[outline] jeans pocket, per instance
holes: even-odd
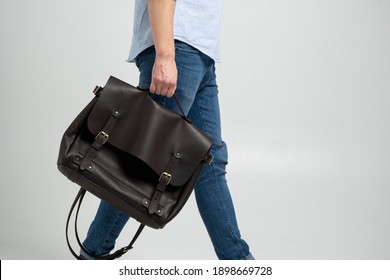
[[[140,68],[142,62],[146,59],[150,59],[154,61],[155,55],[155,50],[154,46],[151,46],[144,50],[136,56],[135,60],[134,60],[137,67]]]
[[[200,52],[199,50],[195,48],[188,44],[178,40],[175,40],[175,51],[178,52],[185,54],[199,54]]]

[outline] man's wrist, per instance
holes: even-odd
[[[162,47],[157,45],[155,45],[156,51],[156,57],[162,59],[174,59],[175,57],[175,48],[173,43],[171,46],[166,46]]]

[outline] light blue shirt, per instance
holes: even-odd
[[[213,59],[217,62],[220,62],[220,28],[222,9],[222,0],[177,0],[174,18],[174,38],[184,42],[192,46]],[[148,14],[147,7],[148,0],[135,0],[132,44],[129,55],[128,61],[132,62],[138,54],[150,46],[154,45],[152,35]]]

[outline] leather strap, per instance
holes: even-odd
[[[180,111],[181,115],[181,116],[185,121],[191,124],[192,124],[192,121],[189,119],[187,117],[176,95],[173,95],[173,99],[174,99]],[[138,89],[142,91],[151,93],[150,92],[149,87],[143,87],[137,86],[137,90]],[[96,90],[98,87],[95,88],[95,89]]]
[[[88,150],[85,156],[80,165],[80,170],[91,169],[92,167],[92,160],[96,157],[97,153],[102,147],[105,144],[109,137],[109,135],[114,127],[117,121],[119,115],[119,111],[114,111],[116,112],[113,112],[103,128],[96,136],[94,141],[91,146]]]
[[[189,119],[187,117],[183,110],[181,105],[180,104],[179,100],[178,100],[176,95],[173,95],[175,101],[182,115],[181,115],[184,120],[191,124],[192,124],[192,121]]]
[[[156,212],[157,209],[161,198],[167,186],[170,182],[172,178],[172,175],[171,175],[173,171],[177,165],[180,159],[180,153],[177,153],[172,156],[167,165],[164,172],[160,175],[159,182],[153,194],[148,210],[149,214],[152,214]]]
[[[83,246],[80,240],[78,233],[77,224],[80,207],[86,192],[86,190],[81,187],[77,194],[69,212],[66,225],[66,238],[68,247],[75,258],[79,260],[83,260],[73,249],[71,246],[68,233],[70,220],[76,206],[78,204],[75,218],[75,222],[74,226],[75,234],[77,241],[81,249],[88,255],[92,258],[99,260],[112,260],[120,257],[128,251],[133,248],[133,245],[140,235],[145,226],[141,223],[137,231],[128,245],[118,250],[111,254],[104,256],[95,256],[89,253],[87,249]]]

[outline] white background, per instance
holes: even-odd
[[[390,0],[246,0],[242,1],[225,1],[222,29],[222,63],[217,65],[223,121],[223,133],[229,148],[228,176],[242,234],[257,259],[390,259],[390,111]],[[2,0],[0,4],[0,90],[1,94],[0,117],[1,180],[0,193],[0,259],[72,259],[65,242],[64,231],[67,213],[78,188],[56,170],[56,161],[60,140],[67,126],[92,97],[91,91],[96,84],[104,85],[110,74],[137,85],[138,73],[135,65],[126,62],[131,40],[133,1],[40,0],[36,1]],[[216,259],[215,255],[192,198],[181,214],[163,230],[147,229],[124,259]],[[98,202],[91,194],[87,199],[80,218],[80,233],[84,236]],[[121,245],[127,243],[138,225],[130,222],[117,242]]]

